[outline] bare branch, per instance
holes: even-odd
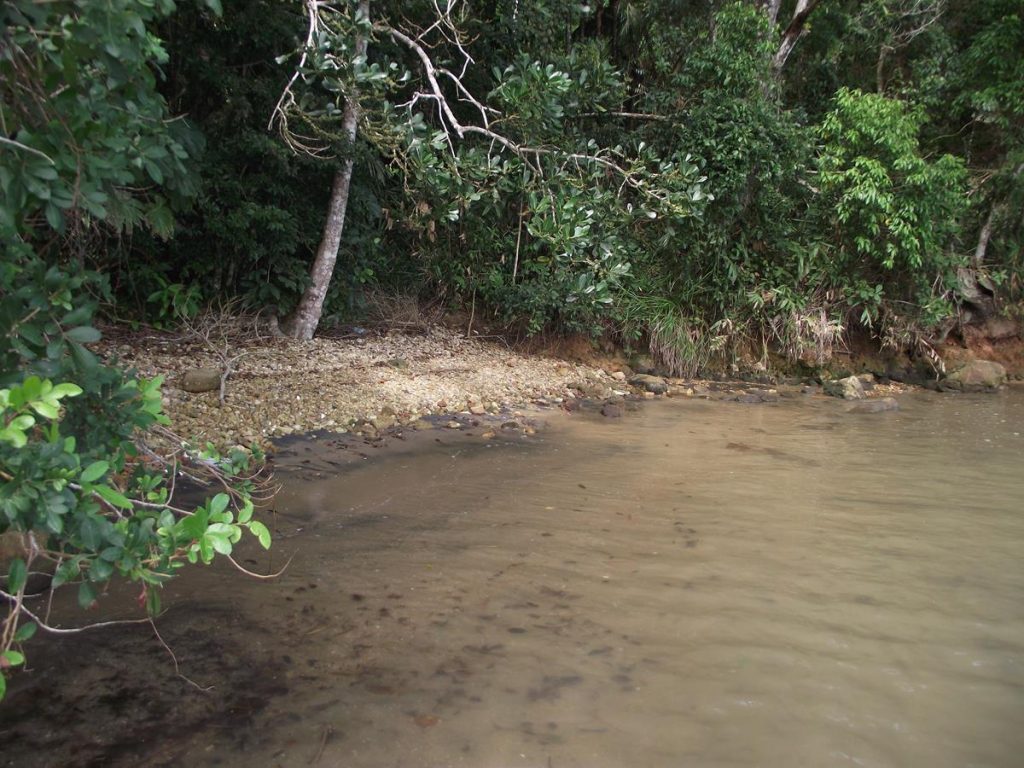
[[[78,634],[86,631],[108,627],[150,623],[150,618],[146,618],[130,620],[116,620],[101,622],[70,628],[55,627],[48,624],[32,611],[16,600],[14,596],[0,589],[0,597],[10,602],[16,603],[17,610],[24,614],[46,632],[57,635],[65,635]]]
[[[171,657],[174,665],[176,675],[204,693],[213,690],[214,686],[201,686],[190,678],[180,672],[180,666],[177,658],[170,646],[166,643],[157,629],[154,621],[150,618],[148,622],[158,640]]]
[[[237,570],[250,577],[261,580],[271,580],[280,577],[287,569],[294,558],[294,553],[281,568],[276,572],[272,574],[258,574],[247,569],[241,565],[230,555],[224,555]]]
[[[14,140],[1,136],[0,137],[0,144],[4,144],[12,146],[17,149],[37,155],[48,161],[51,165],[55,165],[54,160],[41,151]]]
[[[551,148],[520,145],[507,137],[492,130],[487,122],[482,126],[462,123],[455,115],[438,79],[438,74],[442,71],[454,80],[458,80],[453,73],[437,68],[426,49],[411,36],[384,24],[378,24],[374,28],[411,50],[419,60],[430,89],[430,93],[417,93],[409,103],[414,104],[419,97],[434,100],[443,116],[443,121],[461,140],[468,134],[480,135],[507,149],[517,156],[537,174],[542,174],[537,160],[541,155],[559,156],[569,161],[603,167],[622,177],[623,184],[649,197],[660,198],[644,186],[634,173],[621,165],[598,154],[567,153]],[[462,92],[468,93],[460,81],[459,86]],[[479,104],[474,98],[474,103]]]
[[[289,134],[287,127],[287,107],[296,103],[293,88],[307,62],[309,53],[320,27],[318,10],[319,4],[316,0],[305,0],[306,11],[308,23],[306,39],[298,65],[288,82],[273,110],[266,129],[271,130],[276,123],[281,133],[286,139]]]

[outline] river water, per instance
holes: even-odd
[[[618,420],[585,414],[555,417],[538,435],[484,437],[446,430],[420,435],[418,446],[344,463],[318,443],[297,444],[282,455],[284,489],[277,500],[275,564],[294,556],[285,575],[273,582],[255,582],[226,569],[192,573],[169,588],[160,630],[192,684],[175,675],[171,660],[145,627],[117,629],[29,648],[34,674],[18,678],[0,712],[0,765],[161,765],[532,768],[706,766],[1021,766],[1024,756],[1024,391],[985,396],[905,395],[897,413],[850,414],[838,400],[806,399],[754,405],[676,398],[647,403]],[[127,597],[110,594],[103,610],[118,616]],[[251,567],[267,568],[266,556],[252,553]]]

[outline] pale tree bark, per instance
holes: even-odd
[[[773,25],[777,22],[779,12],[782,0],[759,0],[760,5]]]
[[[876,87],[878,93],[884,93],[886,86],[885,68],[890,57],[905,48],[938,21],[945,11],[946,0],[885,0],[885,13],[879,14],[875,8],[863,8],[858,17],[858,23],[862,28],[882,34],[876,63]]]
[[[995,298],[995,286],[985,274],[985,261],[989,244],[994,231],[997,218],[1005,212],[1007,206],[1005,202],[993,204],[979,233],[979,237],[969,265],[958,269],[958,288],[962,301],[970,307],[972,315],[983,320],[995,314],[996,307]],[[1013,177],[1017,178],[1024,174],[1024,164],[1020,164],[1014,171]]]
[[[344,159],[334,177],[330,201],[321,239],[310,273],[310,283],[292,314],[282,322],[282,329],[286,335],[297,339],[308,340],[312,338],[319,324],[327,291],[333,274],[343,232],[354,164],[354,159],[350,156]],[[356,140],[359,116],[358,95],[353,88],[353,92],[348,95],[342,115],[342,133],[348,139],[350,151]],[[355,39],[355,57],[365,57],[368,45],[366,32],[360,32]],[[358,13],[369,20],[369,0],[360,0]]]
[[[773,67],[776,73],[781,72],[790,54],[805,31],[807,19],[819,4],[821,0],[797,0],[797,4],[789,23],[783,33],[782,40],[776,54],[773,59]],[[774,9],[777,15],[778,11],[777,2]],[[766,6],[772,5],[769,1]]]

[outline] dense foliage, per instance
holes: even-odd
[[[186,204],[197,190],[189,159],[201,144],[201,135],[184,122],[167,120],[166,102],[156,89],[155,64],[166,63],[166,53],[148,28],[174,8],[172,3],[6,2],[0,9],[5,32],[0,57],[0,80],[3,84],[3,163],[0,167],[0,238],[4,249],[0,283],[0,534],[18,537],[21,553],[7,564],[0,591],[7,612],[0,627],[0,699],[4,694],[6,670],[25,662],[20,645],[45,623],[24,601],[32,572],[52,573],[52,585],[77,584],[80,605],[90,607],[98,591],[115,575],[141,583],[140,601],[154,615],[159,609],[158,588],[183,561],[210,562],[216,553],[228,556],[246,528],[269,546],[269,530],[253,517],[253,494],[259,485],[248,452],[222,457],[211,451],[192,451],[179,444],[166,451],[171,434],[155,435],[164,426],[159,380],[146,380],[99,360],[87,346],[101,338],[92,321],[100,300],[111,299],[110,282],[87,266],[102,263],[105,240],[144,228],[160,239],[172,234],[174,210]],[[222,492],[200,503],[182,506],[173,489],[188,481],[218,480]]]

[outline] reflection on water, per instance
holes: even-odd
[[[396,454],[334,476],[310,453],[326,480],[287,483],[279,502],[277,559],[297,553],[284,578],[261,584],[234,575],[198,573],[181,580],[167,600],[178,605],[159,623],[187,675],[213,690],[203,693],[178,678],[145,632],[108,632],[71,658],[61,646],[37,649],[34,681],[17,685],[8,704],[31,712],[12,725],[0,708],[0,764],[299,766],[540,766],[1017,766],[1024,763],[1024,471],[1024,394],[905,397],[900,413],[846,414],[838,401],[746,405],[687,400],[659,401],[617,420],[577,415],[537,438],[493,443],[445,432],[427,450]],[[62,707],[79,719],[101,711],[108,724],[79,733],[72,747],[53,724]],[[62,686],[76,691],[51,702],[43,691]]]

